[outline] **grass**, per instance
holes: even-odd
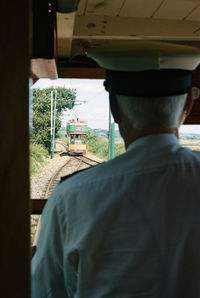
[[[39,171],[47,162],[49,155],[48,151],[41,145],[36,144],[32,143],[30,146],[30,170],[31,176],[32,176],[36,175]]]
[[[91,140],[89,137],[87,144],[87,150],[95,155],[100,158],[106,161],[108,160],[108,146],[107,139],[103,138],[95,137],[92,136]],[[181,138],[180,141],[181,145],[190,147],[191,146],[199,146],[199,147],[195,148],[195,150],[200,150],[200,143],[200,139],[193,139]],[[119,143],[115,143],[114,149],[114,153],[115,157],[124,153],[125,151],[125,149],[124,144]],[[119,139],[120,141],[122,140],[120,139]],[[194,148],[192,148],[193,149],[194,151]]]
[[[200,146],[200,140],[198,139],[187,139],[181,138],[180,141],[181,144],[187,146]]]
[[[108,160],[108,140],[105,138],[100,138],[96,136],[93,134],[89,133],[88,135],[87,144],[87,150],[98,157],[106,161]],[[124,144],[119,144],[115,143],[114,150],[114,155],[117,156],[125,152],[125,149]]]
[[[108,158],[108,153],[107,142],[97,137],[93,140],[88,140],[87,143],[87,150],[96,156],[106,161]]]

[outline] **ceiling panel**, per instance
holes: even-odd
[[[198,37],[198,30],[200,26],[200,22],[185,21],[177,20],[169,20],[146,18],[120,17],[94,16],[77,16],[75,20],[74,34],[72,38],[83,38],[87,39],[87,37],[92,38],[116,39],[138,38],[142,38],[146,36],[153,38],[165,38],[182,39],[186,40],[191,39]]]
[[[199,4],[199,1],[189,0],[167,0],[163,2],[163,3],[156,13],[155,12],[154,18],[167,19],[173,19],[180,20],[185,18],[197,5],[198,2]]]
[[[154,12],[160,5],[163,1],[164,0],[126,0],[124,4],[120,13],[120,16],[135,17],[143,17],[143,18],[147,17],[151,17]]]
[[[122,6],[124,2],[124,0],[88,0],[86,11],[86,14],[89,15],[101,15],[110,16],[114,16],[118,15]]]
[[[198,7],[186,18],[187,20],[196,21],[200,21],[200,6]]]

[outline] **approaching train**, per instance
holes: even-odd
[[[67,135],[68,151],[69,155],[85,155],[86,153],[86,148],[87,130],[87,126],[86,122],[79,120],[77,121],[73,120],[69,120],[71,121],[67,122]]]

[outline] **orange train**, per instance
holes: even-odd
[[[68,151],[69,155],[85,155],[86,153],[86,148],[87,130],[87,126],[86,122],[82,121],[78,121],[72,120],[68,122],[67,123],[67,136],[68,142],[67,140],[68,146]]]

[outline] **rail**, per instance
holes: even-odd
[[[80,161],[81,158],[81,162],[80,163],[72,173],[78,171],[81,167],[81,163],[85,164],[89,166],[92,166],[101,163],[93,159],[83,156],[84,157],[80,157],[74,156],[76,157],[71,157],[67,162],[54,173],[50,180],[45,189],[44,194],[41,199],[32,199],[31,202],[32,207],[31,210],[31,214],[36,215],[37,215],[41,214],[44,207],[46,203],[48,198],[56,184],[60,181],[59,177],[59,173],[68,165],[71,159],[76,159]],[[57,178],[58,178],[56,182],[55,184],[56,177]]]
[[[44,207],[48,199],[56,185],[60,182],[60,178],[63,176],[71,174],[76,172],[83,168],[87,168],[96,165],[94,164],[99,164],[100,162],[84,156],[79,157],[75,156],[76,157],[70,157],[68,161],[63,165],[55,172],[46,186],[44,193],[44,198],[42,199],[33,199],[32,202],[32,210],[31,214],[41,214]],[[41,217],[40,217],[37,224],[37,227],[33,243],[33,246],[36,246],[37,244],[41,228]]]

